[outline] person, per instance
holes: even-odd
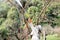
[[[41,25],[35,25],[35,27],[30,19],[28,21],[30,22],[28,24],[32,31],[30,34],[32,37],[32,39],[30,40],[40,40],[40,33],[38,32],[41,32],[42,28],[41,29]]]

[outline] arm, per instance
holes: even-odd
[[[33,30],[28,36],[32,38],[33,32]]]
[[[34,27],[32,23],[28,23],[29,27],[33,30]]]
[[[32,24],[32,19],[28,18],[28,24],[31,29],[35,28],[34,27],[33,22]]]

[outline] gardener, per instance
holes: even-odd
[[[32,37],[32,39],[30,40],[40,40],[40,34],[42,27],[41,29],[41,25],[37,25],[35,27],[30,19],[29,17],[28,21],[29,23],[28,24],[32,31],[30,34]]]

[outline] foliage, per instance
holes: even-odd
[[[59,9],[60,11],[60,3],[54,3],[56,4],[51,3],[53,4],[49,7],[48,8],[46,12],[48,20],[50,20],[52,22],[52,26],[59,25],[60,25],[59,21],[60,19],[59,15],[60,13]]]
[[[7,6],[9,5],[5,3],[1,3],[0,6],[0,19],[2,17],[6,18],[7,14],[8,9],[9,11],[10,6]]]
[[[5,20],[5,18],[0,18],[0,26]]]
[[[4,3],[0,5],[0,31],[1,31],[1,35],[3,38],[7,37],[8,34],[7,33],[11,32],[10,30],[12,30],[13,33],[13,30],[17,31],[17,29],[19,27],[19,13],[17,12],[17,9],[15,7],[11,7],[9,5],[5,3],[5,4]],[[10,29],[10,26],[12,29]],[[12,29],[14,29],[12,30]]]
[[[45,12],[46,14],[45,15],[46,15],[46,19],[45,20],[46,22],[41,21],[41,24],[46,24],[47,23],[49,24],[50,22],[51,26],[56,26],[57,24],[59,25],[60,23],[59,23],[59,19],[60,19],[60,11],[59,10],[60,10],[60,3],[57,3],[57,2],[52,2],[52,4],[47,8],[46,12]],[[25,16],[27,19],[28,17],[32,17],[33,21],[34,24],[36,24],[36,22],[38,18],[38,15],[40,15],[40,12],[41,12],[43,6],[43,1],[40,0],[33,0],[30,2],[35,5],[29,7],[25,13]],[[41,18],[41,17],[40,17]],[[44,20],[44,19],[43,20]]]
[[[42,0],[31,0],[33,1],[29,1],[31,2],[29,3],[33,5],[31,6],[26,10],[25,14],[25,18],[31,17],[33,21],[34,25],[35,24],[37,23],[38,15],[40,15],[41,9],[43,8],[43,4],[44,4]]]

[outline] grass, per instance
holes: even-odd
[[[45,38],[47,38],[47,40],[60,40],[60,37],[59,37],[55,35],[49,35]]]
[[[59,38],[55,33],[54,35],[50,35],[46,36],[47,39],[45,40],[60,40],[60,36]],[[31,40],[30,38],[29,40]],[[42,39],[41,38],[41,40],[42,40]]]

